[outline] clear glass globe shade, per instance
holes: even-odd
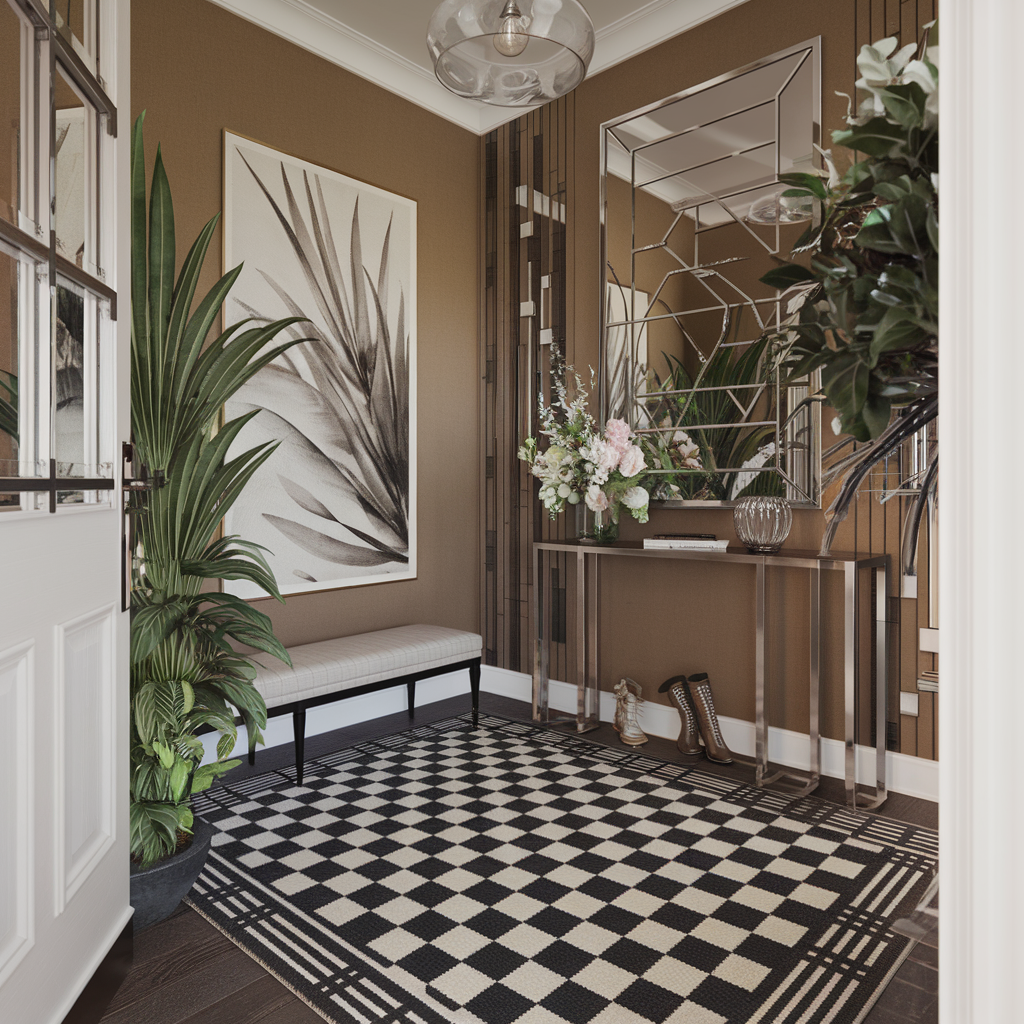
[[[594,27],[580,0],[516,0],[520,23],[509,35],[525,38],[526,46],[513,48],[501,39],[506,7],[504,0],[442,0],[431,18],[427,33],[427,43],[437,78],[445,88],[459,96],[499,106],[522,107],[538,105],[557,98],[575,89],[584,79],[594,52]]]

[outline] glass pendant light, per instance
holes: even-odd
[[[550,101],[575,89],[585,76],[594,51],[594,28],[589,16],[578,0],[443,0],[434,12],[428,27],[427,42],[436,74],[441,84],[458,96],[500,106],[529,106]]]

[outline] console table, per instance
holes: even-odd
[[[844,647],[845,775],[847,802],[851,808],[873,809],[887,799],[886,750],[886,702],[888,678],[888,635],[886,605],[890,567],[888,555],[864,556],[788,551],[772,555],[753,554],[738,548],[721,551],[644,549],[641,542],[618,542],[608,545],[583,544],[573,541],[536,542],[533,547],[535,645],[533,683],[533,719],[544,724],[571,723],[582,733],[599,727],[599,566],[602,558],[652,558],[748,565],[753,568],[756,634],[755,705],[755,761],[755,784],[763,787],[785,778],[801,783],[794,795],[805,795],[817,787],[821,772],[819,705],[821,659],[823,644],[821,625],[821,572],[841,571],[844,582],[843,642]],[[769,567],[807,569],[810,586],[809,774],[798,774],[789,769],[769,768],[767,706],[769,683],[767,677],[766,574]],[[577,608],[583,607],[567,640],[575,645],[576,661],[577,712],[575,716],[552,715],[549,706],[549,648],[544,629],[545,609],[551,608],[550,575],[539,571],[544,551],[575,556]],[[857,618],[860,572],[864,569],[874,573],[876,586],[875,615],[876,723],[875,787],[865,793],[856,784],[856,728],[858,663]]]

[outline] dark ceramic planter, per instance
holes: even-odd
[[[135,933],[170,916],[203,870],[215,828],[197,816],[193,827],[194,839],[186,850],[145,870],[132,863],[130,879],[130,902],[134,910],[133,925]]]

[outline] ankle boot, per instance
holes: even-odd
[[[719,720],[714,708],[711,689],[706,672],[689,676],[687,682],[690,696],[696,715],[701,736],[704,742],[706,756],[711,761],[722,764],[733,764],[733,757],[722,736]]]
[[[677,749],[684,755],[699,756],[703,751],[700,740],[697,718],[686,688],[686,675],[680,675],[666,680],[659,688],[659,693],[667,693],[670,700],[679,713],[681,721],[680,732],[676,742]]]
[[[648,742],[648,738],[639,726],[638,711],[643,702],[641,686],[631,679],[625,678],[613,688],[617,701],[617,705],[614,726],[620,734],[620,742],[630,746],[639,746]]]

